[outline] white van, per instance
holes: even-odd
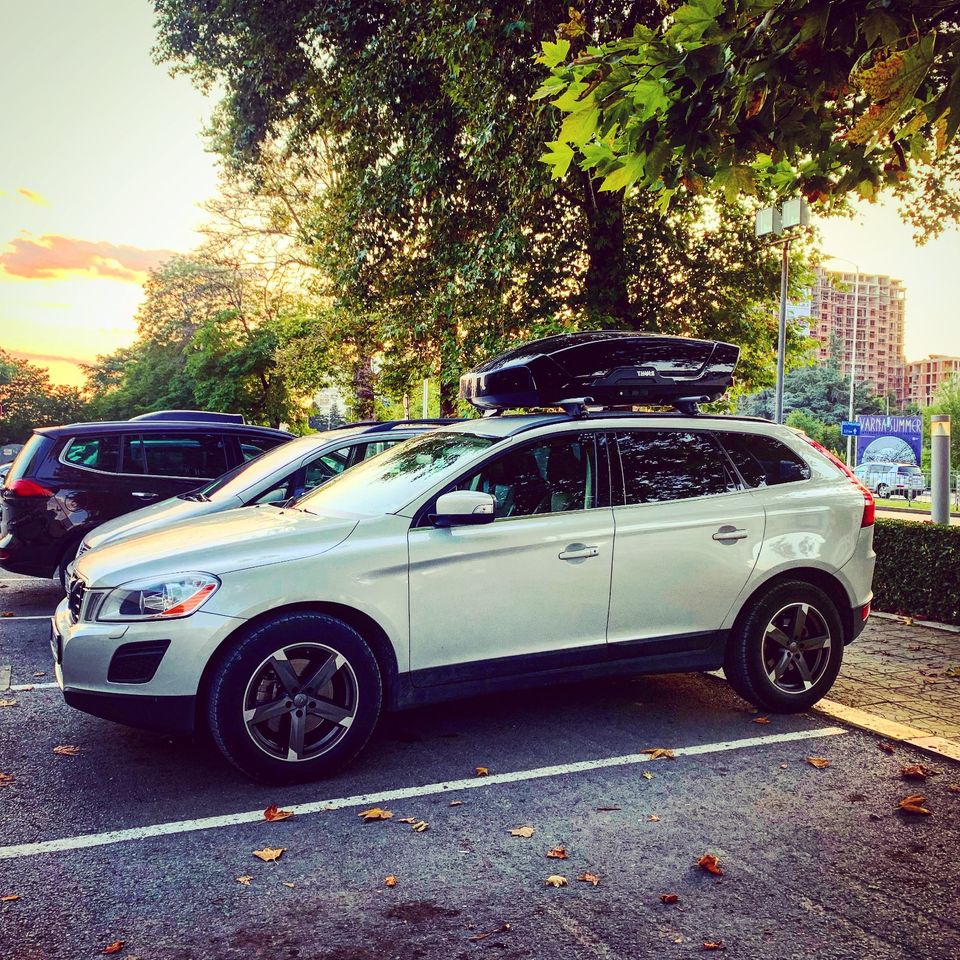
[[[910,500],[925,490],[925,479],[920,468],[914,465],[898,463],[872,462],[860,464],[854,471],[858,479],[869,489],[879,497],[884,498],[894,495],[902,496]]]

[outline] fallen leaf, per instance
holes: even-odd
[[[643,771],[642,775],[644,779],[649,780],[653,779],[653,775],[652,773],[648,771]]]
[[[664,748],[648,748],[640,751],[641,754],[645,754],[650,756],[651,760],[662,759],[675,759],[673,750]]]
[[[599,884],[600,880],[599,876],[589,872],[585,872],[576,878],[580,882],[590,883],[595,887]]]
[[[458,806],[463,804],[463,800],[454,800],[449,803],[449,806],[452,807]]]
[[[725,950],[726,948],[722,940],[716,941],[705,941],[703,944],[703,950]]]
[[[282,881],[282,885],[291,889],[295,887],[295,883],[294,882],[286,881]]]
[[[387,820],[393,817],[392,811],[377,807],[373,807],[358,814],[358,816],[366,822],[380,820]]]
[[[40,678],[46,676],[46,673],[42,671],[38,672],[34,672],[32,676],[35,678]]]
[[[597,812],[607,812],[618,811],[623,808],[619,806],[603,806],[595,808]]]
[[[284,820],[294,816],[294,811],[279,809],[276,804],[272,804],[265,809],[263,814],[264,819],[271,822]]]
[[[925,797],[921,795],[912,795],[903,799],[897,804],[897,808],[905,812],[917,814],[930,815],[932,811],[924,806],[927,801]]]
[[[531,838],[535,833],[535,828],[528,826],[524,826],[511,829],[508,831],[513,837]]]
[[[655,814],[652,814],[647,817],[648,822],[660,822],[661,817]]]
[[[552,875],[547,877],[545,883],[550,886],[557,888],[567,886],[568,882],[565,877],[557,875]]]
[[[13,707],[17,705],[17,701],[14,699],[0,699],[0,708],[9,707]]]
[[[389,875],[385,877],[384,884],[388,887],[395,887],[397,884],[397,877],[394,875]]]
[[[697,861],[698,865],[709,873],[716,875],[723,875],[723,871],[719,865],[719,860],[714,854],[706,853]]]
[[[0,902],[4,903],[17,901],[21,898],[19,894],[11,894],[0,897]]]
[[[960,677],[960,666],[949,666],[944,672],[945,675],[951,677]]]
[[[558,846],[551,849],[546,853],[546,858],[559,859],[567,859],[568,855],[564,846]]]
[[[412,829],[414,832],[418,832],[422,833],[428,830],[429,826],[428,822],[421,820],[413,824]]]
[[[261,850],[257,850],[253,851],[253,855],[264,862],[276,862],[281,856],[286,848],[271,848],[267,847]]]
[[[878,744],[879,749],[889,754],[893,754],[896,748],[894,744],[887,741],[880,741]]]
[[[0,772],[0,787],[9,785],[11,783],[15,780],[14,776],[6,773]]]
[[[58,745],[53,748],[53,753],[57,755],[73,757],[79,755],[80,751],[80,747],[73,745]]]
[[[485,777],[489,775],[489,768],[481,766],[477,766],[475,769],[475,776],[480,777]]]
[[[6,618],[10,618],[15,616],[14,611],[0,611],[0,617]]]
[[[768,717],[764,716],[758,716],[753,718],[752,722],[759,724],[768,724],[771,722]]]
[[[661,894],[659,898],[662,903],[670,905],[675,904],[679,902],[679,896],[675,893],[664,893],[666,894]]]
[[[408,818],[402,818],[398,819],[399,823],[409,824],[413,824],[417,823],[417,818],[413,817],[406,817]]]
[[[487,932],[485,933],[478,933],[468,937],[468,941],[474,942],[478,942],[486,939],[490,937],[492,933]]]
[[[249,886],[253,878],[251,875],[243,875],[235,878],[237,883]]]
[[[115,954],[121,951],[124,945],[124,941],[120,940],[117,940],[107,946],[103,950],[103,954],[108,955]]]
[[[818,769],[823,769],[830,766],[830,761],[826,758],[814,756],[805,758],[808,763]]]
[[[960,793],[960,784],[951,784],[947,786],[947,791],[954,793]]]
[[[924,781],[936,772],[920,764],[914,764],[903,767],[901,771],[901,776],[906,779],[912,779]]]

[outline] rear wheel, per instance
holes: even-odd
[[[882,499],[888,497],[890,492],[890,488],[885,483],[879,483],[876,489],[876,493],[878,497]]]
[[[305,781],[329,774],[350,761],[364,746],[377,723],[382,701],[382,683],[377,661],[363,638],[346,623],[325,614],[306,612],[281,615],[260,625],[238,643],[220,662],[211,682],[207,708],[208,723],[214,742],[229,761],[255,779],[276,783]]]
[[[725,674],[736,691],[760,709],[773,712],[797,712],[806,710],[826,694],[838,675],[843,655],[843,628],[836,606],[827,594],[816,586],[800,581],[792,581],[776,585],[755,599],[734,630],[728,644],[724,666]]]

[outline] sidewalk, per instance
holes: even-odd
[[[960,740],[960,634],[885,618],[873,615],[861,636],[845,649],[841,673],[828,695],[833,700],[949,739]]]

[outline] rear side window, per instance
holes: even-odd
[[[623,472],[625,504],[635,504],[668,501],[720,494],[736,489],[736,484],[716,443],[707,435],[685,431],[632,431],[616,435]]]
[[[194,479],[211,479],[225,472],[228,467],[225,438],[215,434],[150,433],[141,435],[129,435],[124,438],[123,472],[128,473]]]
[[[61,457],[62,461],[69,465],[113,473],[118,471],[118,464],[120,443],[118,435],[108,435],[104,436],[90,436],[73,438],[67,445]]]
[[[810,479],[811,473],[810,468],[802,458],[779,440],[762,434],[731,432],[719,433],[722,443],[748,486],[756,488]]]
[[[3,485],[10,486],[14,481],[21,479],[29,473],[36,473],[42,460],[41,450],[53,442],[39,434],[33,433],[27,442],[17,454],[10,467]]]
[[[271,438],[247,435],[238,436],[238,441],[242,457],[245,462],[249,461],[285,441],[280,438]]]

